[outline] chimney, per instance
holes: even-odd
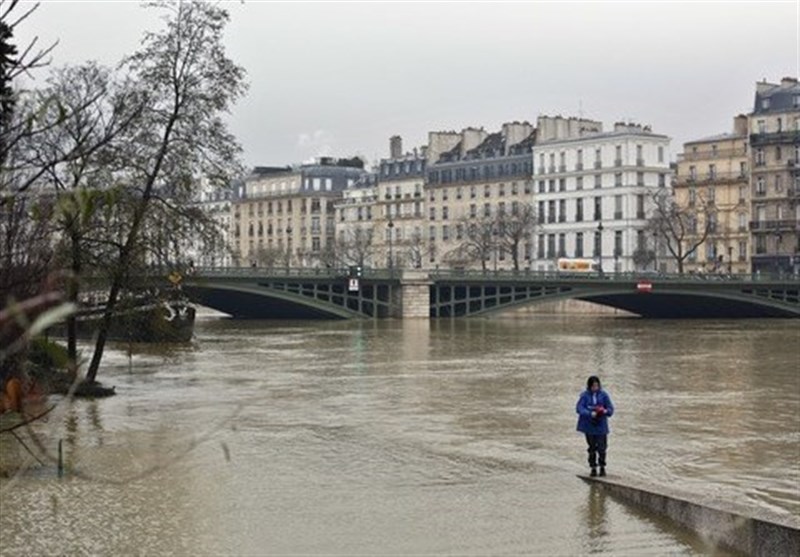
[[[396,135],[390,138],[390,159],[398,159],[402,157],[402,140],[400,136]]]
[[[771,83],[768,83],[765,78],[761,81],[756,83],[756,93],[761,94],[770,90],[777,86]]]
[[[748,132],[748,121],[747,116],[743,114],[740,114],[734,117],[734,125],[733,129],[734,135],[742,136],[746,136]]]
[[[783,77],[781,80],[781,86],[785,88],[788,88],[797,85],[798,81],[797,78],[787,77]]]

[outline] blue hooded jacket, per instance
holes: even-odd
[[[592,435],[603,435],[609,433],[608,418],[612,416],[614,412],[613,404],[608,394],[601,389],[596,392],[596,404],[593,401],[593,393],[587,389],[581,395],[576,406],[576,411],[579,415],[577,426],[577,431]],[[594,419],[590,416],[596,405],[602,405],[606,411],[604,416]]]

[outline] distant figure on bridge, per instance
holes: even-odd
[[[582,392],[576,406],[576,411],[579,415],[577,431],[584,433],[588,446],[588,460],[591,470],[590,474],[593,478],[598,475],[597,467],[599,463],[599,476],[605,476],[607,443],[607,437],[609,432],[608,419],[614,412],[613,404],[609,395],[606,391],[602,390],[599,378],[593,375],[588,378],[586,390]]]

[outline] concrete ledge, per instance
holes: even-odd
[[[709,499],[689,498],[685,494],[663,487],[656,488],[640,481],[612,476],[602,478],[579,475],[582,480],[600,486],[612,496],[664,516],[683,526],[696,532],[711,543],[724,549],[755,556],[800,556],[800,518],[778,515],[762,509],[748,509],[736,504],[729,504]]]

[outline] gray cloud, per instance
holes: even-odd
[[[226,38],[230,56],[247,69],[251,86],[248,97],[238,104],[231,118],[231,127],[243,143],[247,164],[283,164],[300,161],[316,154],[386,156],[389,135],[401,134],[407,147],[424,143],[429,130],[481,125],[493,130],[507,120],[533,120],[540,114],[586,115],[610,123],[624,117],[651,124],[655,131],[673,136],[673,152],[678,151],[680,142],[730,129],[733,115],[751,110],[755,80],[798,74],[798,9],[795,2],[443,3],[288,3],[247,2],[229,4],[232,20]],[[54,57],[57,63],[95,58],[111,64],[136,47],[142,31],[158,24],[158,15],[133,3],[44,2],[25,29],[45,42],[61,39]]]

